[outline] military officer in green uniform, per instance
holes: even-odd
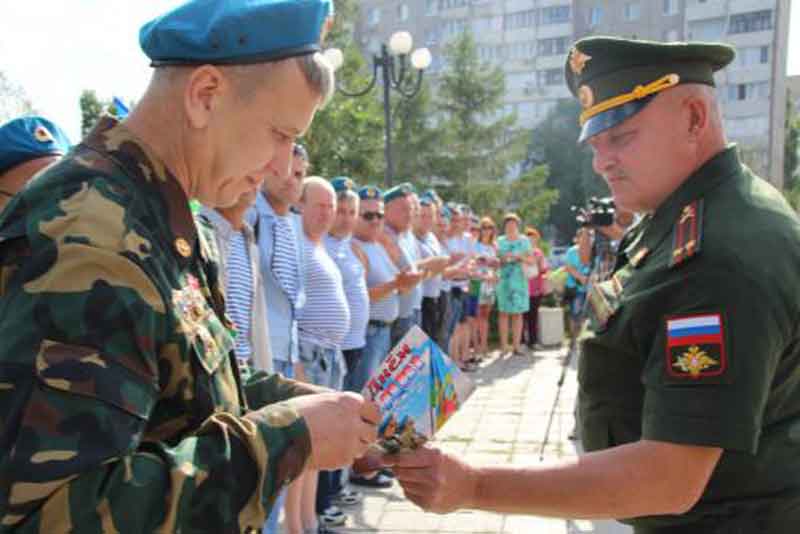
[[[713,73],[731,63],[735,52],[725,45],[690,43],[665,44],[594,36],[576,42],[566,64],[567,83],[582,105],[580,140],[592,146],[595,171],[606,180],[619,206],[645,214],[642,221],[623,238],[612,277],[597,286],[589,301],[597,335],[585,342],[579,371],[580,422],[586,453],[573,462],[544,466],[475,467],[431,448],[389,459],[408,497],[428,509],[443,512],[463,507],[568,518],[616,518],[634,526],[636,534],[710,533],[785,534],[800,532],[800,223],[779,192],[741,163],[736,147],[727,143],[713,88]]]
[[[204,232],[198,233],[189,208],[189,198],[211,207],[229,207],[243,192],[257,189],[265,172],[288,174],[293,140],[304,132],[333,89],[333,72],[319,52],[321,31],[330,13],[329,0],[229,0],[225,2],[188,2],[143,27],[140,42],[156,69],[147,93],[124,123],[105,117],[83,143],[32,181],[7,207],[0,219],[0,532],[41,533],[249,532],[260,528],[279,491],[306,467],[329,469],[351,463],[376,438],[377,408],[354,393],[330,393],[264,373],[240,380],[233,354],[233,325],[226,319],[217,266]]]

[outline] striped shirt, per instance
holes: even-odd
[[[232,233],[230,242],[226,266],[226,311],[236,327],[235,352],[238,358],[245,359],[250,359],[253,351],[251,343],[251,328],[253,304],[253,276],[247,243],[243,231]]]
[[[274,275],[281,285],[293,306],[297,304],[298,284],[299,271],[296,262],[297,252],[295,246],[297,238],[291,219],[292,215],[281,216],[276,214],[275,218],[273,242],[274,246],[272,261],[272,268]]]
[[[369,298],[364,265],[353,250],[351,238],[339,239],[329,235],[324,240],[327,251],[336,264],[342,276],[344,291],[350,310],[350,328],[341,345],[341,350],[350,350],[363,348],[366,344],[366,331],[369,319]]]
[[[443,254],[441,245],[435,235],[430,231],[423,239],[417,238],[421,255],[421,259],[425,259],[431,257],[441,256]],[[429,278],[423,282],[422,287],[423,297],[438,298],[441,291],[442,274]]]
[[[367,242],[356,240],[368,258],[367,284],[368,288],[382,285],[392,281],[397,275],[399,271],[390,258],[384,247],[376,242]],[[392,322],[397,319],[399,310],[398,292],[394,291],[379,301],[371,301],[369,308],[369,320]]]
[[[323,244],[314,244],[304,234],[304,264],[306,296],[305,306],[300,313],[298,320],[299,336],[301,341],[312,343],[324,348],[339,349],[350,327],[350,312],[348,302],[344,292],[342,276],[334,262],[328,254]]]
[[[397,266],[402,270],[406,270],[412,273],[418,272],[416,265],[420,258],[420,252],[417,240],[412,231],[400,233],[394,232],[387,224],[385,227],[388,234],[394,238],[401,253],[400,265]],[[406,318],[411,317],[415,309],[421,309],[422,295],[422,285],[417,283],[409,292],[399,294],[399,318]]]

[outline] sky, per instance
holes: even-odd
[[[138,31],[142,24],[182,2],[177,0],[0,0],[0,71],[24,89],[38,111],[63,127],[74,142],[79,139],[80,125],[79,97],[82,89],[94,89],[101,98],[121,97],[124,101],[137,100],[145,89],[151,72],[147,59],[138,47]],[[791,11],[787,74],[800,74],[800,6]]]

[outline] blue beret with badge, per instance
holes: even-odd
[[[71,144],[65,132],[51,121],[39,116],[28,116],[12,120],[0,127],[0,174],[4,173],[14,167],[31,160],[47,156],[64,155],[69,151]]]
[[[333,178],[330,182],[334,190],[338,194],[345,193],[351,191],[356,192],[357,187],[353,180],[348,177],[342,176]]]
[[[661,92],[681,84],[701,84],[714,86],[714,73],[728,65],[735,58],[735,52],[729,45],[717,43],[681,42],[667,43],[612,37],[595,36],[578,40],[570,51],[565,64],[565,78],[570,91],[579,101],[583,109],[580,118],[581,132],[579,138],[579,143],[622,122],[640,111]]]
[[[416,193],[416,190],[413,184],[407,182],[398,185],[384,192],[383,197],[383,201],[387,204],[397,199],[406,197],[407,196]]]
[[[375,186],[369,185],[370,186],[365,186],[359,189],[358,194],[361,200],[383,200],[383,195],[382,190]]]
[[[328,0],[191,0],[145,24],[139,32],[140,46],[154,67],[167,65],[236,64],[250,64],[276,61],[318,52],[333,16],[333,1]]]
[[[429,189],[422,193],[419,199],[421,205],[433,205],[440,204],[442,201],[438,194],[433,189]]]

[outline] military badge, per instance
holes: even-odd
[[[583,53],[576,48],[573,47],[570,53],[569,65],[573,73],[577,76],[581,75],[584,69],[587,62],[591,60],[591,56],[589,56]]]
[[[592,107],[594,104],[594,95],[592,89],[587,85],[581,85],[578,91],[578,98],[582,108],[586,109]]]
[[[193,275],[187,275],[187,284],[184,288],[172,291],[172,299],[176,314],[180,321],[183,332],[189,337],[193,338],[204,329],[205,322],[211,313],[201,292],[199,282]]]
[[[54,143],[56,142],[52,134],[48,129],[41,125],[39,125],[35,128],[34,135],[35,139],[42,143]]]
[[[720,314],[708,314],[670,318],[666,323],[666,334],[667,340],[665,369],[668,376],[681,381],[692,381],[721,376],[725,374],[728,368],[728,362],[725,348],[723,322]]]
[[[685,206],[682,210],[674,227],[673,234],[673,248],[669,266],[674,267],[683,263],[700,252],[703,232],[703,200],[699,199]]]

